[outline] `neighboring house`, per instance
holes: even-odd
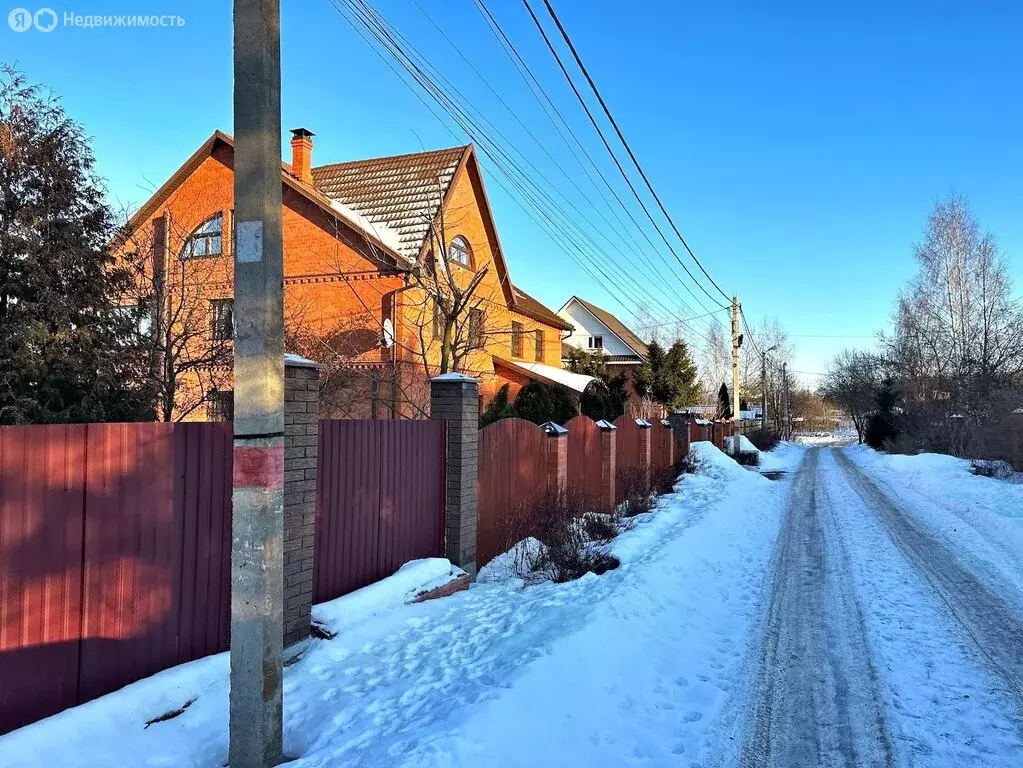
[[[360,418],[423,417],[429,404],[427,378],[440,372],[442,319],[422,274],[442,274],[461,290],[477,283],[453,336],[463,345],[458,370],[481,378],[481,408],[504,382],[516,391],[524,381],[561,370],[561,336],[572,326],[512,283],[473,145],[315,167],[312,163],[312,132],[293,130],[291,163],[282,163],[282,197],[286,346],[325,365],[324,416]],[[154,289],[137,303],[154,309],[146,324],[158,335],[177,328],[186,357],[201,361],[212,341],[233,338],[233,140],[219,131],[213,134],[133,216],[114,246],[123,263],[135,264],[140,282]],[[232,389],[230,365],[218,359],[210,372],[198,364],[181,373],[174,407],[190,418],[229,418]],[[186,321],[197,327],[183,333]]]
[[[647,359],[647,345],[631,330],[614,315],[576,296],[572,296],[558,311],[558,315],[573,326],[573,331],[564,339],[563,364],[567,359],[568,350],[573,347],[605,355],[608,367],[613,372],[623,372],[628,376],[630,394],[627,406],[627,414],[639,417],[660,417],[660,409],[637,395],[632,387],[633,378]]]

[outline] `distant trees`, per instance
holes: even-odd
[[[94,169],[94,156],[82,126],[68,117],[59,101],[11,66],[0,68],[0,424],[147,420],[153,417],[153,395],[141,373],[147,363],[145,354],[128,343],[138,318],[120,310],[120,296],[130,277],[114,265],[106,246],[113,231],[113,216],[104,201],[104,188]]]
[[[875,406],[875,401],[881,378],[881,361],[875,354],[852,350],[844,350],[830,363],[821,387],[822,394],[839,405],[850,417],[856,429],[859,442],[863,442],[869,417]]]
[[[892,317],[893,331],[881,337],[878,353],[845,351],[832,362],[822,390],[851,415],[862,441],[904,451],[927,450],[963,456],[1006,459],[1021,465],[1019,444],[1008,424],[1010,411],[1023,405],[1023,306],[1012,294],[1012,283],[1004,255],[1000,254],[994,234],[982,231],[964,197],[953,194],[938,202],[930,214],[921,242],[914,247],[917,273],[901,291]]]
[[[700,391],[696,366],[693,361],[686,343],[680,340],[673,343],[666,353],[657,342],[651,342],[648,346],[648,357],[636,377],[634,386],[637,393],[644,397],[649,396],[653,401],[666,407],[671,411],[678,411],[699,401]]]

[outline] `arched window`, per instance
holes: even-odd
[[[448,257],[450,262],[459,264],[466,267],[471,267],[471,249],[466,239],[460,235],[453,238],[449,246]]]
[[[217,213],[194,230],[187,240],[181,254],[183,259],[217,256],[222,253],[223,213]]]

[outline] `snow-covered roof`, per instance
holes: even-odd
[[[595,377],[571,372],[565,369],[535,362],[515,361],[502,358],[496,358],[497,362],[522,371],[531,377],[550,383],[560,384],[575,392],[581,394],[591,382],[596,381]]]

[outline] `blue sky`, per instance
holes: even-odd
[[[967,194],[981,223],[996,233],[1018,284],[1023,284],[1023,92],[1023,3],[978,0],[829,3],[555,0],[554,4],[658,191],[699,258],[727,293],[738,293],[751,320],[775,315],[796,338],[796,370],[821,371],[832,353],[884,327],[896,292],[913,271],[912,250],[934,201],[954,190]],[[139,205],[216,127],[232,132],[230,2],[51,2],[53,9],[84,14],[177,13],[186,25],[167,29],[67,29],[18,33],[0,28],[0,61],[17,61],[30,78],[51,85],[94,138],[99,167],[116,202]],[[315,132],[314,164],[465,143],[465,135],[442,124],[349,27],[328,0],[282,3],[283,128],[304,126]],[[550,160],[523,132],[513,112],[571,172],[567,152],[469,0],[417,0],[486,79],[479,78],[411,0],[376,0],[377,8],[454,83],[533,162],[544,185],[564,192],[600,226],[602,211],[579,198]],[[488,188],[515,282],[556,309],[573,291],[628,319],[618,285],[588,279],[501,186],[498,171],[483,160]],[[489,0],[488,5],[595,156],[601,149],[518,0]],[[648,276],[629,253],[614,255],[670,309],[686,317],[700,308],[679,286]],[[613,168],[603,155],[601,166],[612,179]]]

